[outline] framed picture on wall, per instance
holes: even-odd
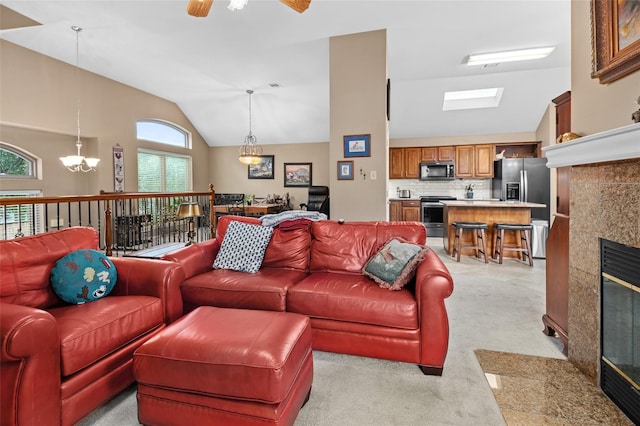
[[[370,157],[371,153],[370,134],[366,134],[364,135],[352,135],[344,136],[344,157]]]
[[[353,180],[354,178],[353,170],[354,166],[354,161],[350,160],[344,161],[337,161],[337,180]]]
[[[264,155],[260,156],[261,160],[259,164],[252,164],[248,165],[248,179],[274,179],[274,155]]]
[[[312,163],[284,163],[284,187],[309,187],[312,183]]]
[[[598,78],[601,84],[610,83],[640,69],[640,32],[639,1],[623,1],[593,0],[591,9],[592,29],[593,67],[592,78]]]

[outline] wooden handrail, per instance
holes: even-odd
[[[83,225],[82,220],[88,220],[88,226],[93,226],[92,221],[97,221],[99,234],[102,227],[105,253],[111,256],[114,245],[114,219],[119,219],[123,227],[139,225],[134,219],[139,220],[143,216],[149,220],[166,223],[171,220],[176,227],[176,199],[200,200],[204,205],[208,202],[208,212],[209,236],[200,234],[202,238],[214,238],[216,229],[215,200],[214,184],[209,184],[209,191],[204,192],[190,191],[182,192],[132,193],[100,191],[99,195],[76,195],[49,197],[8,197],[0,198],[0,231],[4,231],[2,238],[13,238],[25,235],[22,231],[23,225],[30,225],[31,233],[38,233],[41,226],[46,233],[49,229],[48,219],[50,214],[55,215],[51,222],[51,228],[60,228],[64,225],[69,226]],[[99,210],[104,209],[104,226],[102,226],[99,212],[96,216],[95,204]],[[8,224],[13,226],[14,235],[9,236],[7,230]],[[36,226],[36,215],[43,215],[40,219],[40,226]],[[135,200],[149,200],[143,203],[136,203]],[[60,226],[60,221],[66,218],[66,223]],[[58,225],[53,224],[57,219]]]

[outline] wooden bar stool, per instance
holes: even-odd
[[[496,235],[495,240],[493,258],[498,260],[499,264],[503,264],[503,251],[515,251],[520,252],[522,261],[526,261],[524,257],[528,257],[529,266],[533,266],[533,260],[531,254],[531,248],[530,237],[533,225],[527,224],[494,223],[494,227]],[[513,245],[505,245],[504,242],[505,231],[514,231],[518,233],[516,240],[519,234],[520,239],[519,244]]]
[[[488,230],[488,224],[480,222],[453,222],[452,225],[455,230],[454,246],[452,255],[456,258],[457,262],[460,262],[460,257],[462,249],[467,248],[474,248],[476,257],[479,258],[480,253],[483,254],[485,263],[488,263],[488,259],[486,254],[485,231]],[[474,242],[473,244],[462,244],[462,238],[464,230],[468,230],[475,231],[473,238]]]

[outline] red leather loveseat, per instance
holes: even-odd
[[[225,215],[219,222],[215,239],[196,244],[167,255],[165,259],[177,262],[183,266],[186,278],[181,287],[186,312],[202,306],[288,311],[306,315],[311,318],[313,349],[417,363],[425,374],[441,375],[447,351],[449,331],[445,300],[453,291],[453,281],[447,269],[435,252],[429,250],[417,269],[415,279],[398,292],[382,288],[361,273],[363,266],[390,238],[397,237],[423,246],[426,242],[426,230],[422,224],[411,222],[349,222],[341,224],[335,221],[308,222],[302,226],[275,227],[260,270],[254,274],[224,269],[214,269],[213,264],[231,220],[260,224],[260,219]]]
[[[98,235],[93,228],[75,227],[62,230],[0,242],[0,274],[1,390],[0,424],[5,425],[69,425],[76,422],[134,382],[132,367],[133,353],[140,345],[163,329],[182,314],[182,303],[179,287],[184,278],[182,268],[171,262],[125,258],[111,258],[117,269],[117,283],[110,294],[93,302],[76,305],[61,301],[50,286],[50,274],[57,260],[78,249],[98,249]]]

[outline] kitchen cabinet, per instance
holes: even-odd
[[[469,145],[462,146],[456,146],[456,156],[455,163],[456,173],[456,177],[462,178],[466,177],[468,178],[473,177],[473,166],[474,162],[473,155],[473,146]]]
[[[408,200],[404,201],[396,200],[392,200],[390,202],[390,206],[389,221],[414,221],[421,222],[420,207],[420,200]]]
[[[389,168],[389,179],[419,179],[419,164],[421,160],[421,147],[410,147],[408,148],[390,148],[389,155],[390,159]]]
[[[541,151],[541,142],[523,142],[521,143],[517,143],[495,144],[495,155],[501,154],[504,150],[503,158],[539,158]]]
[[[455,146],[435,146],[433,147],[422,147],[421,152],[421,161],[426,162],[440,162],[455,161]]]
[[[456,177],[461,178],[493,178],[493,162],[495,158],[495,149],[494,145],[460,145],[455,147],[455,157]]]
[[[495,158],[494,149],[494,145],[474,145],[474,177],[479,178],[493,178],[494,175],[493,168]]]

